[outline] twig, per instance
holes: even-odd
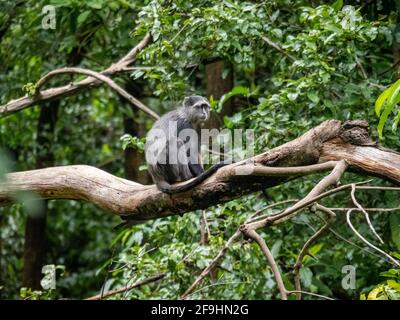
[[[364,208],[364,210],[372,212],[388,212],[399,211],[400,209],[400,207],[396,207],[392,208]],[[355,211],[360,211],[360,209],[356,208],[349,208],[343,207],[345,208],[327,208],[333,211],[343,211],[347,212],[348,210],[352,209]]]
[[[76,83],[58,87],[51,88],[43,91],[36,97],[31,97],[27,95],[17,99],[12,100],[0,107],[0,117],[6,116],[31,106],[40,102],[43,102],[51,99],[55,99],[66,95],[70,95],[88,87],[101,84],[101,81],[92,77],[88,77]],[[141,41],[122,58],[118,61],[99,73],[108,76],[127,71],[125,69],[130,64],[134,62],[138,53],[142,50],[151,42],[151,38],[150,34],[146,34]]]
[[[149,115],[156,120],[160,118],[156,113],[126,91],[118,85],[112,80],[108,77],[100,73],[90,70],[74,67],[70,68],[63,68],[54,70],[48,73],[40,79],[36,84],[36,89],[37,95],[41,95],[40,90],[43,85],[53,77],[60,74],[67,74],[69,73],[86,75],[94,78],[105,83],[114,90],[129,101],[132,104]]]
[[[370,220],[368,212],[360,205],[355,196],[355,192],[356,188],[354,184],[353,184],[351,188],[351,197],[354,204],[358,207],[360,211],[364,213],[365,217],[369,227],[374,235],[376,236],[381,243],[382,244],[384,243],[380,236],[377,233]]]
[[[374,249],[379,252],[383,255],[388,259],[393,262],[396,266],[400,267],[400,263],[388,254],[379,248],[375,246],[372,244],[361,235],[355,228],[352,224],[351,221],[351,214],[353,210],[351,209],[347,212],[346,216],[346,220],[349,226],[354,233],[368,246]]]
[[[321,198],[335,192],[351,187],[351,185],[342,186],[324,193],[322,192],[330,186],[338,183],[340,178],[343,174],[347,168],[347,164],[344,160],[340,160],[335,166],[331,173],[320,181],[309,193],[307,196],[292,206],[288,208],[282,212],[278,214],[269,216],[262,220],[253,222],[247,225],[253,230],[264,227],[269,224],[277,224],[287,220],[298,211],[305,207],[310,205]]]
[[[244,224],[241,229],[242,233],[248,237],[256,241],[270,265],[276,281],[282,300],[287,300],[287,291],[284,285],[281,274],[274,258],[264,240],[255,230],[249,229]]]
[[[291,167],[271,167],[257,166],[245,165],[236,167],[235,169],[238,169],[239,172],[250,172],[254,175],[259,176],[278,176],[303,175],[309,175],[307,174],[322,172],[333,169],[338,163],[338,161],[328,161],[324,163],[305,166]],[[241,170],[246,169],[243,171]]]
[[[139,281],[129,286],[125,286],[121,288],[114,289],[107,292],[102,295],[100,294],[90,297],[84,300],[100,300],[107,297],[121,293],[125,292],[143,285],[157,281],[165,277],[167,273],[161,273]]]
[[[300,293],[301,294],[305,294],[318,297],[323,298],[329,300],[335,300],[335,299],[322,295],[309,292],[305,291],[295,290],[290,290],[292,291],[287,291],[287,294],[296,294]]]
[[[312,236],[307,240],[300,252],[295,263],[293,272],[296,290],[297,291],[296,296],[297,300],[301,300],[301,293],[300,270],[302,266],[302,262],[310,247],[318,238],[324,234],[335,221],[336,217],[335,213],[330,210],[322,205],[316,204],[315,209],[319,210],[327,214],[329,217],[325,224]]]
[[[367,252],[367,253],[372,255],[378,258],[382,258],[380,256],[369,250],[356,244],[353,242],[347,239],[338,233],[338,232],[331,228],[329,228],[329,232],[330,231],[339,239],[361,250]]]
[[[393,187],[375,186],[357,186],[356,184],[355,188],[357,189],[364,190],[375,190],[392,191],[400,191],[400,187]]]
[[[269,45],[281,53],[285,56],[289,58],[290,60],[294,61],[297,59],[291,55],[284,50],[281,46],[274,42],[272,40],[265,36],[262,36],[262,39]]]
[[[200,283],[215,267],[219,261],[221,257],[223,257],[227,250],[232,244],[241,234],[239,230],[237,230],[229,239],[225,244],[224,246],[209,264],[201,273],[187,290],[182,294],[180,298],[184,299],[194,291],[194,290]]]
[[[356,59],[356,63],[360,69],[363,77],[365,80],[368,79],[368,76],[362,64],[356,56],[355,61]]]
[[[204,245],[208,244],[210,236],[210,233],[208,224],[207,219],[206,210],[202,210],[201,218],[200,223],[200,233],[201,237],[200,242],[203,246]]]

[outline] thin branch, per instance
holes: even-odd
[[[396,207],[392,208],[364,208],[364,210],[371,212],[390,212],[399,211],[400,209],[400,207]],[[348,210],[353,209],[353,211],[360,211],[360,209],[356,208],[349,208],[343,207],[345,208],[327,208],[333,211],[343,211],[347,212]]]
[[[281,46],[274,42],[272,40],[265,36],[262,36],[262,38],[267,44],[275,49],[291,60],[294,61],[297,59],[291,55],[284,50]]]
[[[243,225],[241,229],[242,233],[248,237],[256,241],[262,251],[268,262],[271,268],[275,278],[282,300],[287,300],[287,291],[284,285],[282,277],[276,262],[271,252],[265,242],[263,238],[254,230],[246,228],[246,225]]]
[[[355,228],[352,224],[351,221],[351,214],[353,210],[351,209],[347,212],[346,217],[346,219],[347,223],[353,232],[368,246],[374,249],[379,252],[383,255],[389,260],[393,262],[396,266],[400,267],[400,263],[391,256],[379,248],[372,244],[361,235]]]
[[[320,237],[324,234],[335,221],[336,217],[335,213],[330,210],[322,205],[316,204],[315,207],[316,210],[319,210],[327,214],[329,217],[325,224],[312,236],[307,240],[300,252],[295,263],[293,272],[294,276],[295,285],[297,292],[296,297],[299,301],[301,298],[301,292],[300,271],[302,264],[303,260],[306,255],[311,245]]]
[[[302,175],[306,175],[314,173],[323,172],[333,169],[338,163],[338,161],[328,161],[328,162],[317,164],[305,166],[293,167],[272,167],[258,166],[254,166],[244,165],[237,168],[241,170],[245,169],[245,172],[252,172],[253,175],[260,176],[285,176],[285,177],[293,175],[295,176]]]
[[[356,57],[356,63],[359,68],[360,68],[362,75],[365,80],[368,79],[368,76],[360,60]]]
[[[347,239],[338,233],[338,232],[331,228],[329,228],[330,232],[331,232],[339,239],[361,250],[378,258],[382,258],[380,256],[369,250],[365,248],[360,246],[353,242]]]
[[[210,232],[207,220],[207,212],[206,210],[202,210],[201,218],[200,223],[200,243],[203,245],[209,244]]]
[[[382,244],[384,243],[380,236],[377,233],[370,220],[370,218],[368,212],[360,205],[355,196],[355,194],[356,188],[354,184],[352,184],[351,191],[351,197],[353,202],[359,209],[364,215],[366,219],[368,225],[372,232],[378,239],[381,243]]]
[[[59,98],[67,95],[71,95],[79,91],[92,86],[99,85],[103,82],[92,77],[88,77],[76,83],[58,87],[51,88],[43,91],[35,97],[31,97],[27,95],[17,99],[12,100],[0,107],[0,118],[24,109],[36,104],[53,99]],[[143,38],[131,51],[118,61],[107,68],[100,73],[106,76],[117,74],[122,72],[126,72],[125,68],[136,60],[137,54],[141,51],[151,42],[151,38],[150,34],[146,34]]]
[[[390,67],[378,74],[378,78],[379,77],[390,71],[395,68],[400,64],[400,58],[399,60],[390,66]]]
[[[107,292],[102,295],[100,294],[90,297],[84,300],[99,300],[121,293],[123,293],[137,287],[157,281],[165,277],[167,273],[161,273],[139,281],[129,286],[125,286],[121,288],[114,289]]]
[[[309,295],[322,298],[329,300],[335,300],[335,299],[322,295],[309,292],[305,291],[293,290],[289,291],[287,291],[287,294],[299,294],[297,293]]]
[[[62,74],[80,74],[92,77],[101,81],[117,92],[135,106],[149,115],[156,120],[160,117],[152,110],[130,94],[118,85],[112,80],[108,77],[100,73],[90,70],[74,67],[70,68],[63,68],[54,70],[48,73],[39,80],[36,85],[36,89],[37,95],[41,95],[40,90],[42,86],[52,78],[57,75]]]
[[[217,265],[219,261],[225,254],[228,249],[241,234],[241,233],[238,229],[229,239],[225,244],[224,246],[209,264],[200,274],[187,290],[181,295],[181,299],[183,299],[187,298],[201,282]]]
[[[338,183],[341,177],[347,168],[347,164],[344,160],[340,160],[335,166],[331,173],[320,181],[309,193],[307,196],[292,206],[288,208],[281,213],[274,215],[269,216],[262,220],[254,222],[248,224],[249,228],[253,229],[253,230],[264,227],[269,224],[277,224],[287,220],[298,211],[310,205],[321,198],[330,194],[333,192],[337,192],[350,187],[352,185],[342,186],[324,193],[322,192],[330,186]]]

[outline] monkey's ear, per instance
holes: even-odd
[[[184,107],[188,107],[192,105],[193,104],[192,97],[188,96],[190,97],[185,97],[183,101],[183,105]]]

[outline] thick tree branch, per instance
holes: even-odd
[[[281,184],[302,175],[297,168],[311,165],[321,171],[321,166],[315,166],[316,164],[330,161],[345,161],[350,170],[372,175],[377,175],[400,185],[400,154],[394,151],[380,148],[373,144],[368,137],[365,122],[357,121],[343,123],[339,121],[331,120],[322,123],[295,140],[249,159],[223,167],[212,176],[194,189],[180,194],[170,195],[162,193],[153,185],[143,185],[114,176],[96,168],[85,165],[58,167],[7,174],[8,182],[0,185],[0,206],[12,202],[14,193],[18,191],[32,191],[46,199],[72,199],[89,201],[106,210],[133,220],[145,220],[180,214],[198,209],[202,209],[237,198],[243,195]],[[261,171],[269,171],[269,167],[291,167],[289,168],[280,168],[279,176],[260,174]],[[254,172],[246,175],[239,174],[241,167],[249,165],[251,162],[254,166]],[[324,169],[329,170],[334,162],[329,162]],[[306,171],[310,169],[302,168]]]

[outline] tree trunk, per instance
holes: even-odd
[[[40,212],[33,215],[28,215],[26,223],[25,236],[24,255],[23,286],[37,290],[41,289],[40,282],[42,277],[41,270],[45,259],[46,249],[46,219],[48,207],[45,200]],[[59,101],[54,101],[41,107],[38,121],[37,134],[37,150],[36,169],[54,166],[54,160],[52,150],[52,144],[57,116]]]
[[[213,62],[206,65],[206,78],[207,84],[206,89],[208,98],[212,96],[214,100],[220,99],[222,95],[232,90],[233,86],[234,79],[233,74],[233,69],[232,65],[220,60],[217,61]],[[224,105],[219,115],[212,113],[210,120],[207,126],[208,129],[216,128],[220,128],[223,123],[223,117],[226,115],[233,115],[233,105],[232,100],[228,100]],[[224,71],[225,67],[229,71],[225,78],[223,76]]]
[[[139,166],[145,163],[144,154],[133,148],[127,148],[124,152],[124,165],[125,177],[126,179],[136,181],[143,184],[147,184],[151,182],[151,180],[146,170],[140,171]],[[128,116],[128,114],[124,114],[123,122],[124,124],[124,132],[133,136],[140,138],[144,137],[146,134],[145,122],[139,122],[140,112],[135,106],[126,103],[126,101],[121,97],[121,102],[128,108],[130,108],[133,116]],[[125,87],[126,91],[137,98],[141,98],[143,95],[143,86],[141,83],[137,83],[129,79]]]

